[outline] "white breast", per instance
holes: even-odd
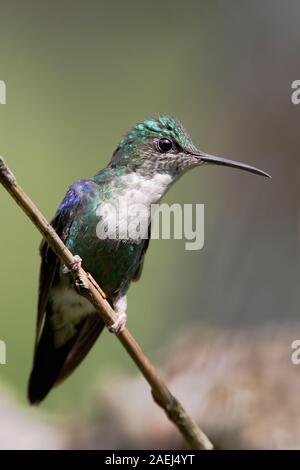
[[[101,218],[97,228],[97,234],[99,238],[116,238],[116,232],[119,239],[135,238],[135,234],[139,234],[147,236],[150,216],[151,204],[156,204],[166,192],[172,183],[173,179],[171,175],[158,173],[150,178],[133,172],[132,174],[119,177],[115,184],[115,187],[125,187],[119,193],[117,197],[100,204],[97,210],[97,216]]]

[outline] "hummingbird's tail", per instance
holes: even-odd
[[[55,332],[49,318],[46,318],[40,338],[35,351],[33,366],[29,380],[28,387],[28,399],[31,404],[37,405],[44,399],[51,389],[54,386],[61,382],[72,373],[84,358],[89,351],[103,329],[105,325],[98,314],[94,313],[86,317],[80,324],[77,329],[77,333],[68,341],[59,347],[55,347],[54,336]]]

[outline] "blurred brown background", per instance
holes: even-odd
[[[7,104],[0,106],[0,152],[14,171],[20,182],[47,217],[52,217],[68,186],[77,179],[92,175],[107,163],[122,134],[138,121],[164,111],[178,117],[190,132],[196,145],[205,151],[250,163],[272,173],[272,181],[224,168],[201,168],[187,174],[167,195],[165,202],[205,203],[205,245],[202,251],[184,251],[184,241],[151,241],[141,281],[129,290],[129,328],[158,365],[190,327],[200,336],[190,357],[216,367],[220,355],[207,354],[205,344],[201,345],[207,331],[213,331],[212,342],[224,338],[224,356],[229,352],[233,337],[248,338],[252,347],[279,348],[283,377],[259,386],[254,394],[259,403],[265,399],[269,387],[277,394],[281,383],[285,384],[284,396],[300,385],[300,369],[290,364],[291,342],[300,336],[299,313],[299,129],[300,107],[291,103],[291,82],[300,78],[299,48],[300,44],[300,3],[295,0],[257,0],[136,2],[70,1],[6,1],[0,0],[0,77],[7,85]],[[130,360],[113,337],[105,333],[76,373],[52,393],[38,411],[27,408],[26,384],[31,364],[36,313],[39,235],[5,192],[0,191],[1,231],[0,338],[7,344],[7,365],[0,365],[0,385],[5,390],[0,407],[12,432],[0,435],[0,447],[43,447],[34,432],[26,445],[18,441],[16,424],[9,410],[18,418],[23,413],[38,426],[44,426],[39,420],[50,420],[54,448],[75,441],[77,447],[89,445],[83,439],[57,435],[57,421],[68,430],[74,413],[91,413],[93,391],[97,385],[100,429],[106,405],[104,395],[111,377],[124,373],[124,383],[137,373]],[[259,367],[263,374],[271,365],[249,348],[245,368]],[[112,434],[111,446],[135,446],[119,440],[117,419]],[[295,430],[295,442],[276,441],[277,447],[300,446]],[[285,400],[279,399],[286,420],[295,415],[295,410],[285,409]],[[146,397],[143,391],[132,399],[131,407]],[[231,384],[234,394],[239,390],[238,373]],[[204,384],[213,380],[208,372],[202,371]],[[276,347],[272,342],[270,331],[276,331]],[[243,339],[232,356],[239,357]],[[215,435],[219,424],[217,419],[210,431]],[[153,409],[150,396],[146,395],[147,405]],[[222,409],[222,395],[215,397]],[[271,422],[265,433],[273,433]]]

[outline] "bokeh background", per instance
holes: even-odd
[[[300,44],[300,3],[296,0],[226,0],[128,2],[76,1],[0,0],[0,77],[7,85],[7,104],[0,106],[0,151],[24,188],[47,217],[52,217],[68,186],[77,179],[91,176],[106,165],[121,136],[138,121],[165,112],[178,117],[190,132],[196,145],[206,151],[255,165],[273,174],[271,180],[221,167],[199,168],[187,174],[170,190],[164,202],[205,203],[205,247],[200,251],[184,251],[184,241],[151,241],[142,278],[129,289],[128,326],[157,365],[175,342],[190,327],[202,338],[208,328],[217,339],[225,331],[250,336],[253,329],[265,331],[264,344],[272,342],[271,330],[276,329],[278,345],[286,356],[283,367],[290,368],[291,342],[300,335],[299,316],[299,131],[300,107],[291,103],[291,82],[300,78],[299,48]],[[0,382],[7,400],[14,400],[28,419],[58,420],[66,424],[80,410],[89,408],[91,390],[104,388],[115,374],[136,376],[137,372],[126,353],[112,336],[105,332],[82,365],[65,383],[51,393],[38,412],[27,408],[26,385],[31,365],[35,329],[40,236],[5,191],[1,189],[0,252],[0,338],[7,344],[7,364],[0,366]],[[18,441],[4,436],[0,447],[18,446]],[[295,365],[290,373],[300,381],[300,372]],[[290,333],[281,337],[280,330],[290,326]],[[4,414],[9,408],[5,400],[2,410]],[[8,412],[7,423],[15,430]],[[230,334],[224,350],[230,347]],[[104,407],[99,397],[98,410]],[[38,446],[33,437],[31,446]]]

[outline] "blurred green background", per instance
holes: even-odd
[[[77,179],[90,176],[106,165],[121,136],[138,121],[165,112],[178,117],[189,130],[196,145],[205,151],[250,163],[273,174],[272,181],[224,168],[204,168],[188,172],[168,194],[164,201],[205,203],[205,245],[202,251],[184,251],[184,241],[151,241],[142,279],[129,290],[128,326],[150,356],[159,363],[160,352],[185,326],[194,323],[200,332],[208,325],[247,327],[272,322],[286,322],[297,318],[299,307],[299,196],[299,130],[300,108],[291,104],[291,81],[300,78],[299,52],[300,40],[300,5],[298,1],[262,0],[129,2],[79,1],[0,1],[0,79],[6,81],[8,104],[0,106],[0,151],[24,188],[47,217],[52,217],[68,186]],[[0,380],[8,385],[21,401],[26,401],[26,384],[31,365],[35,329],[40,235],[5,192],[0,189],[1,224],[0,237],[0,338],[7,343],[7,365],[0,367]],[[82,365],[65,383],[51,393],[42,406],[46,410],[73,410],[84,401],[94,376],[119,368],[134,372],[131,361],[114,337],[105,332]]]

